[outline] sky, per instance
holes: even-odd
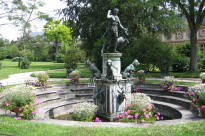
[[[38,10],[48,14],[53,17],[57,19],[60,17],[54,13],[56,12],[53,10],[60,9],[66,6],[66,4],[59,0],[40,0],[46,4]],[[4,25],[6,26],[1,26],[0,29],[0,33],[1,37],[5,38],[3,39],[8,39],[9,41],[14,40],[15,40],[19,37],[21,36],[21,31],[20,33],[19,28],[11,25]],[[40,20],[33,22],[32,21],[32,26],[31,31],[34,32],[42,32],[43,30],[43,25],[47,22],[43,21],[38,21]],[[8,20],[3,20],[6,21]]]

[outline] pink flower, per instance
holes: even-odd
[[[150,111],[149,113],[150,117],[152,114]]]
[[[94,122],[102,122],[97,116],[96,119],[95,118]]]
[[[192,102],[195,103],[195,98],[194,99],[193,97]]]
[[[118,114],[116,114],[116,118],[120,118],[120,115]]]
[[[36,103],[38,103],[38,98],[36,96],[34,99],[35,104]]]
[[[5,111],[8,113],[11,113],[11,111],[9,110]]]
[[[25,108],[28,108],[30,106],[26,105]]]
[[[131,106],[131,104],[127,104],[126,107],[127,108]]]
[[[143,125],[145,121],[142,119],[141,122]]]
[[[9,102],[5,102],[6,107],[10,106],[9,105]]]
[[[39,110],[36,110],[32,111],[32,114],[36,114],[38,111]]]
[[[22,112],[19,116],[21,117],[25,115],[23,114]]]
[[[128,115],[127,117],[128,119],[132,119],[134,117],[132,115]]]
[[[139,114],[137,112],[135,115],[135,118],[138,118]]]
[[[124,118],[125,117],[122,113],[122,115],[120,115],[120,118]]]
[[[163,120],[164,119],[162,115],[161,120]]]
[[[149,115],[145,115],[146,118],[149,119]]]
[[[128,110],[127,113],[129,114],[131,111],[132,110]]]
[[[146,110],[147,109],[143,108],[143,112],[146,112]]]
[[[196,93],[192,91],[191,95],[192,94],[193,97],[195,94]]]
[[[158,115],[156,118],[158,120],[160,120]]]
[[[201,109],[205,109],[205,105],[203,105],[202,104]]]
[[[128,112],[126,111],[123,112],[125,113],[123,114],[128,115]]]
[[[19,111],[22,111],[22,108],[20,106]]]
[[[14,120],[20,120],[22,118],[20,117],[15,117]]]
[[[197,108],[198,111],[202,111],[201,110],[200,106],[199,108]]]
[[[157,115],[160,116],[160,112],[158,112]]]

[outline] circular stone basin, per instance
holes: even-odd
[[[164,119],[162,120],[169,120],[178,119],[182,118],[182,113],[177,110],[169,106],[164,105],[160,104],[153,103],[155,107],[156,108],[157,108],[160,113],[163,117]],[[48,111],[47,114],[49,117],[49,118],[53,119],[62,120],[68,120],[68,114],[69,108],[70,110],[73,104],[68,104],[70,105],[66,105],[59,107],[54,108]],[[104,120],[102,120],[106,122],[108,121]]]

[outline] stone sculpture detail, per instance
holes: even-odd
[[[107,62],[107,72],[106,79],[110,80],[114,80],[113,67],[112,69],[113,65],[112,67],[112,61],[109,59]]]
[[[123,73],[123,78],[127,79],[125,78],[131,78],[132,77],[136,66],[140,64],[138,60],[136,59],[128,66],[127,66]]]
[[[101,75],[101,74],[100,70],[96,67],[94,63],[93,63],[88,60],[87,59],[86,64],[89,68],[92,73],[92,78],[100,79]]]

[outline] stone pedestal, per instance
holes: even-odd
[[[94,90],[94,102],[98,107],[98,115],[110,121],[113,121],[115,118],[117,113],[123,113],[126,105],[131,103],[131,83],[126,80],[112,80],[96,79],[95,82],[96,86]],[[124,94],[124,99],[123,97]]]
[[[103,68],[101,77],[104,78],[106,77],[107,73],[107,61],[110,59],[112,62],[113,71],[114,79],[119,80],[123,79],[122,78],[121,71],[121,62],[120,58],[122,55],[122,53],[103,53],[102,56],[103,58],[102,67],[103,65],[102,70]]]

